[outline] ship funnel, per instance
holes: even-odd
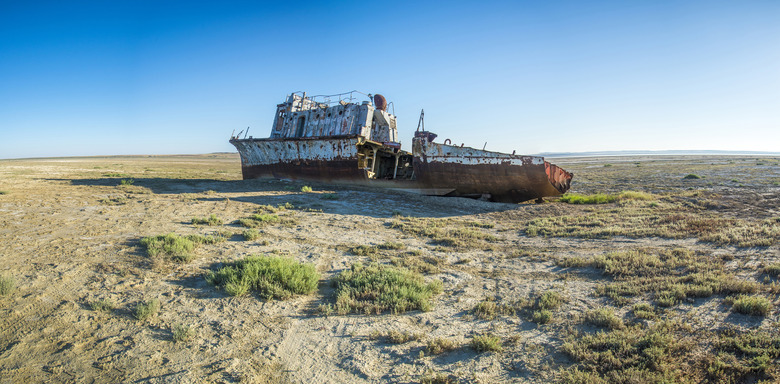
[[[375,94],[374,97],[373,96],[375,108],[382,111],[386,111],[388,105],[386,100],[385,97],[380,94]]]

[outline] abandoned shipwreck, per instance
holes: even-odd
[[[289,95],[284,103],[278,104],[270,138],[240,137],[242,132],[229,139],[241,155],[243,179],[268,178],[320,181],[324,182],[371,185],[430,195],[473,197],[485,197],[493,201],[515,203],[564,193],[569,190],[572,174],[536,156],[525,156],[487,151],[468,147],[451,145],[449,139],[440,144],[433,141],[438,135],[425,130],[422,113],[412,143],[412,153],[402,150],[398,136],[395,116],[388,112],[388,103],[382,95],[369,95],[366,101],[354,102],[353,92],[328,96],[311,96],[298,92]]]

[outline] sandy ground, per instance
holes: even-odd
[[[428,372],[442,372],[462,382],[550,382],[558,369],[572,363],[560,350],[562,324],[605,302],[591,294],[600,277],[566,276],[552,263],[555,257],[597,254],[620,248],[679,246],[733,256],[745,276],[754,276],[759,264],[780,261],[779,246],[743,249],[699,242],[695,239],[623,238],[599,239],[525,237],[521,228],[531,218],[577,213],[585,208],[558,203],[509,205],[457,198],[428,197],[368,189],[354,189],[314,184],[312,193],[299,192],[303,183],[279,181],[241,181],[237,155],[225,155],[0,160],[0,273],[15,278],[16,290],[0,299],[0,383],[43,382],[108,383],[120,382],[183,383],[221,382],[370,383],[386,382],[415,383]],[[658,193],[695,188],[718,194],[717,214],[751,220],[780,216],[780,167],[776,159],[708,157],[683,158],[633,157],[629,158],[557,159],[556,164],[575,173],[572,191],[588,193],[640,190]],[[317,307],[334,301],[329,280],[356,261],[370,262],[372,258],[352,255],[347,249],[357,245],[376,245],[389,241],[404,243],[405,249],[375,256],[381,261],[410,252],[436,260],[441,272],[425,276],[444,282],[444,293],[436,298],[433,311],[400,314],[324,316]],[[266,301],[254,296],[233,298],[205,283],[204,273],[247,255],[275,252],[315,265],[323,276],[317,293],[284,301]],[[477,221],[494,225],[481,230],[500,239],[489,248],[447,249],[389,227],[394,215]],[[542,327],[521,316],[503,316],[482,321],[469,313],[476,304],[489,297],[512,302],[553,287],[566,291],[568,298],[556,322]],[[237,233],[226,242],[201,246],[190,264],[152,265],[138,243],[142,237],[167,233],[209,234],[219,230]],[[700,300],[677,309],[709,330],[730,322],[749,327],[777,327],[778,312],[762,318],[736,317],[713,300]],[[292,203],[297,209],[285,212],[296,224],[264,227],[260,239],[245,242],[235,221],[256,212],[259,205]],[[478,353],[466,346],[472,336],[489,332],[503,337],[504,353]],[[452,352],[434,356],[423,354],[426,340],[439,337],[455,340],[463,346]],[[138,303],[155,298],[163,303],[159,314],[146,322],[133,319],[132,310]],[[394,345],[374,336],[393,330],[420,333],[423,339]],[[186,342],[174,342],[171,331],[177,323],[195,328],[195,337]],[[218,227],[191,225],[191,219],[215,214],[226,222]],[[117,305],[111,312],[93,311],[90,302],[108,298]],[[530,250],[539,257],[513,257],[513,250]],[[688,172],[707,176],[693,182],[680,180]]]

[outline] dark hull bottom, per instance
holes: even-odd
[[[543,197],[560,195],[568,189],[568,179],[565,186],[554,186],[551,182],[555,178],[548,176],[547,164],[533,165],[510,165],[490,164],[474,165],[418,162],[414,164],[416,180],[396,180],[370,179],[365,170],[356,167],[356,160],[333,160],[331,161],[302,161],[295,163],[282,163],[263,165],[244,165],[242,169],[243,179],[268,178],[299,180],[309,180],[330,183],[383,187],[430,195],[474,197],[487,196],[491,201],[513,203],[517,203]]]

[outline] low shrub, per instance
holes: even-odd
[[[763,273],[776,277],[780,277],[780,262],[776,263],[775,263],[765,266],[763,269]]]
[[[653,306],[647,303],[641,303],[633,306],[632,309],[634,316],[640,319],[646,319],[648,320],[655,319],[657,316],[656,312]]]
[[[309,186],[304,186],[301,188],[301,192],[308,193],[313,191],[313,189]]]
[[[16,283],[14,278],[11,276],[3,274],[4,275],[0,275],[0,296],[4,296],[10,294],[15,288]]]
[[[426,372],[420,379],[420,384],[453,384],[458,383],[457,378],[448,375],[443,373],[437,373],[430,371],[432,372]]]
[[[163,259],[185,263],[190,261],[195,257],[191,254],[196,245],[191,239],[172,233],[141,238],[140,242],[146,249],[147,255],[152,258],[162,257]]]
[[[359,256],[368,256],[377,254],[378,250],[379,249],[375,246],[361,245],[350,248],[350,252],[354,255]]]
[[[484,320],[491,320],[495,318],[499,315],[510,315],[515,313],[514,308],[508,305],[501,303],[497,303],[493,300],[485,300],[477,304],[478,305],[473,308],[471,312],[477,317]]]
[[[90,307],[93,311],[104,312],[110,312],[114,310],[115,304],[109,299],[103,299],[97,300],[90,302]]]
[[[297,294],[308,294],[316,290],[319,280],[319,274],[313,265],[300,263],[288,258],[273,256],[257,256],[253,255],[207,274],[205,279],[211,284],[223,288],[230,296],[241,296],[255,290],[261,296],[267,299],[275,298],[280,299],[286,299]]]
[[[573,193],[567,193],[560,197],[559,201],[566,203],[573,204],[603,204],[610,203],[614,202],[618,200],[618,196],[614,195],[600,193],[589,195],[585,195]]]
[[[250,241],[254,240],[258,238],[260,234],[258,230],[254,228],[248,228],[242,232],[242,236],[243,236],[245,240]]]
[[[754,296],[740,295],[735,297],[731,296],[726,298],[725,302],[731,305],[733,310],[739,313],[754,316],[766,316],[772,309],[772,302],[764,296]]]
[[[474,350],[479,353],[492,351],[493,352],[500,352],[504,349],[501,344],[501,339],[497,336],[489,334],[475,336],[472,340],[471,345]]]
[[[440,337],[438,337],[428,341],[426,345],[426,352],[431,355],[436,355],[455,350],[459,347],[458,343],[452,340]]]
[[[147,302],[140,303],[136,306],[133,312],[134,317],[138,320],[142,321],[147,319],[153,316],[156,316],[160,309],[160,301],[157,299],[153,299]]]
[[[563,295],[558,291],[549,290],[551,291],[544,292],[537,300],[535,304],[536,308],[543,310],[553,310],[558,308],[564,301]]]
[[[692,180],[701,179],[702,177],[698,175],[694,174],[689,174],[685,176],[684,175],[683,179],[690,180]]]
[[[196,217],[192,218],[192,224],[197,225],[201,225],[216,226],[221,225],[223,224],[223,220],[219,218],[214,214],[211,214],[209,217],[205,218]]]
[[[196,330],[189,326],[179,323],[173,326],[172,332],[172,336],[174,341],[179,342],[184,342],[189,340],[193,338],[196,334]]]
[[[538,324],[545,324],[549,323],[552,319],[552,312],[548,310],[538,310],[533,312],[532,317],[532,321]]]
[[[613,310],[606,308],[602,308],[588,312],[585,317],[586,321],[594,325],[611,329],[621,329],[625,327],[623,320],[616,315]]]
[[[401,344],[416,340],[422,339],[422,335],[409,332],[402,332],[394,330],[390,330],[392,331],[387,332],[385,336],[386,340],[391,343],[396,344]]]
[[[387,311],[398,313],[419,309],[428,312],[432,307],[431,299],[443,291],[441,280],[435,280],[429,283],[425,283],[422,275],[397,267],[375,264],[364,266],[357,262],[348,270],[342,272],[333,279],[333,284],[336,288],[336,310],[341,314],[355,312],[374,313],[378,314]]]

